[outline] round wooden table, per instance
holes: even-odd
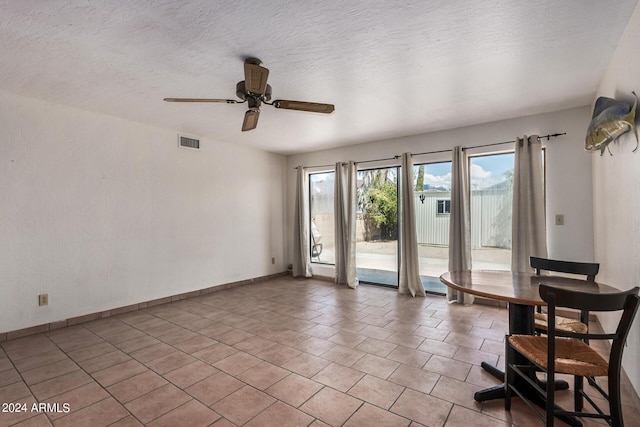
[[[450,287],[459,291],[495,300],[508,302],[509,328],[509,334],[534,334],[534,307],[540,305],[547,305],[539,296],[539,285],[543,284],[599,294],[620,292],[616,288],[595,282],[552,275],[536,275],[532,273],[513,273],[509,271],[479,270],[463,270],[444,273],[440,277],[441,282]],[[474,396],[475,401],[481,401],[504,398],[504,384],[477,392]],[[481,366],[498,379],[504,382],[504,371],[484,361]],[[565,381],[557,385],[558,389],[568,387]],[[520,355],[514,355],[515,359]]]
[[[509,303],[509,334],[534,334],[534,307],[547,305],[539,296],[539,285],[542,284],[586,292],[599,293],[614,293],[620,290],[610,286],[590,281],[550,275],[536,275],[532,273],[514,273],[509,271],[487,270],[463,270],[443,273],[440,277],[441,282],[454,289],[467,293]]]

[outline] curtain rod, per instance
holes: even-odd
[[[507,144],[516,142],[516,140],[509,140],[511,141],[506,141],[494,143],[479,145],[467,147],[463,147],[464,150]],[[359,164],[375,162],[399,159],[401,156],[397,155],[390,158],[386,158],[356,162],[354,163]],[[566,135],[566,131],[562,133],[557,133],[538,136],[538,140],[546,139],[548,141],[552,138],[560,136]],[[416,153],[412,153],[413,156],[417,155],[434,154],[454,151],[451,149],[445,149],[443,150],[439,150],[426,152]],[[315,168],[335,166],[335,164],[330,164],[324,165],[306,166],[302,168]],[[298,169],[298,167],[294,167],[294,169]]]

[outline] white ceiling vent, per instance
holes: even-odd
[[[184,148],[199,150],[200,148],[200,140],[193,137],[179,134],[178,139],[179,147]]]

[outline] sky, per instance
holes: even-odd
[[[505,180],[504,172],[513,170],[514,157],[514,153],[506,153],[497,155],[475,156],[470,158],[470,176],[472,189],[482,189],[490,187]],[[442,162],[425,164],[425,168],[424,183],[436,187],[443,187],[447,189],[451,189],[451,162]],[[321,193],[327,190],[331,191],[333,187],[334,172],[318,174],[312,174],[312,184],[316,193]],[[417,174],[418,169],[418,165],[414,165],[414,173]]]
[[[490,187],[506,179],[504,173],[509,170],[513,170],[514,153],[507,153],[496,155],[470,157],[470,177],[472,189],[481,189]],[[437,187],[451,188],[451,162],[444,162],[440,163],[425,164],[425,172],[424,183]],[[414,166],[414,173],[417,173],[417,166]]]

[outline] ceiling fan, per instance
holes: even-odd
[[[242,127],[242,131],[248,131],[256,128],[260,112],[260,107],[263,103],[281,109],[295,110],[329,114],[333,112],[335,108],[333,104],[328,104],[286,100],[275,100],[271,103],[272,87],[266,82],[270,71],[266,68],[261,66],[262,62],[256,58],[246,58],[244,65],[244,69],[245,79],[236,84],[236,95],[242,100],[226,99],[186,98],[164,98],[164,101],[171,102],[196,102],[237,104],[247,102],[249,109],[246,111]]]

